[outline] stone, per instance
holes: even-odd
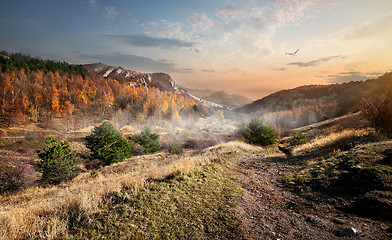
[[[392,155],[392,148],[388,149],[387,149],[382,152],[383,155],[389,157],[391,157]]]
[[[339,231],[339,236],[349,236],[351,237],[357,235],[357,230],[354,228],[345,228]]]

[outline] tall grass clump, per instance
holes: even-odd
[[[42,178],[43,180],[53,184],[57,184],[64,181],[69,181],[76,177],[80,173],[80,169],[76,165],[78,160],[76,156],[77,152],[70,149],[70,144],[66,141],[60,141],[54,138],[49,136],[45,142],[45,146],[41,149],[37,150],[38,156],[42,160],[38,162],[38,166],[42,173]]]
[[[127,157],[131,156],[132,152],[133,141],[128,142],[113,126],[109,121],[104,121],[99,127],[95,127],[91,135],[87,136],[86,139],[87,142],[86,145],[91,151],[91,157],[101,160],[104,165],[110,165],[111,163],[115,163],[123,161]]]
[[[237,132],[238,137],[248,143],[261,146],[267,146],[276,143],[276,131],[272,126],[268,124],[262,119],[252,119],[249,123],[241,126]]]

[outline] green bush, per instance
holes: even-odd
[[[172,144],[173,145],[170,145],[168,150],[170,154],[182,154],[183,152],[183,150],[180,146]]]
[[[150,131],[150,129],[146,128],[142,133],[141,131],[141,135],[137,137],[137,143],[144,147],[145,151],[143,152],[146,154],[150,154],[160,150],[160,148],[159,135]]]
[[[261,119],[252,119],[249,124],[242,125],[239,129],[237,133],[238,136],[243,140],[251,144],[263,146],[267,146],[276,143],[276,132],[274,128],[263,120]]]
[[[45,142],[45,146],[41,149],[37,150],[38,155],[41,160],[38,164],[39,169],[42,171],[42,178],[43,180],[53,184],[57,184],[64,181],[69,181],[76,177],[80,173],[80,169],[76,165],[78,160],[76,157],[76,151],[72,151],[68,142],[64,141],[60,142],[60,141],[52,137],[47,137]]]
[[[291,146],[294,146],[304,144],[308,142],[309,142],[309,140],[306,135],[306,133],[305,135],[302,131],[299,131],[295,132],[292,136],[289,141]]]
[[[104,165],[109,165],[109,164],[123,161],[126,158],[132,155],[132,147],[134,143],[133,141],[128,142],[113,126],[110,122],[104,121],[99,127],[95,127],[91,135],[87,136],[86,139],[87,142],[86,145],[91,151],[91,157],[101,160]]]

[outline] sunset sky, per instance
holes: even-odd
[[[99,62],[144,72],[165,72],[170,74],[177,83],[186,87],[223,90],[244,95],[252,99],[258,99],[276,91],[308,84],[324,84],[345,82],[374,78],[392,70],[392,0],[386,0],[194,0],[156,0],[152,1],[108,0],[2,0],[0,10],[0,50],[11,52],[20,52],[44,58],[77,63],[88,63]],[[298,50],[295,56],[284,54]]]

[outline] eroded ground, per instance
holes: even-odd
[[[290,188],[287,188],[281,181],[284,177],[296,173],[298,167],[291,164],[285,155],[269,155],[257,154],[244,154],[239,156],[236,165],[231,169],[239,174],[242,187],[245,191],[244,197],[239,204],[237,211],[241,215],[242,225],[248,239],[350,239],[350,237],[339,236],[339,231],[347,227],[354,227],[358,232],[354,239],[392,239],[392,234],[386,230],[390,227],[390,222],[373,220],[368,218],[363,218],[339,209],[343,205],[347,202],[341,198],[328,196],[321,193],[313,192],[313,196],[310,199],[305,185],[305,187],[297,193],[293,193]]]

